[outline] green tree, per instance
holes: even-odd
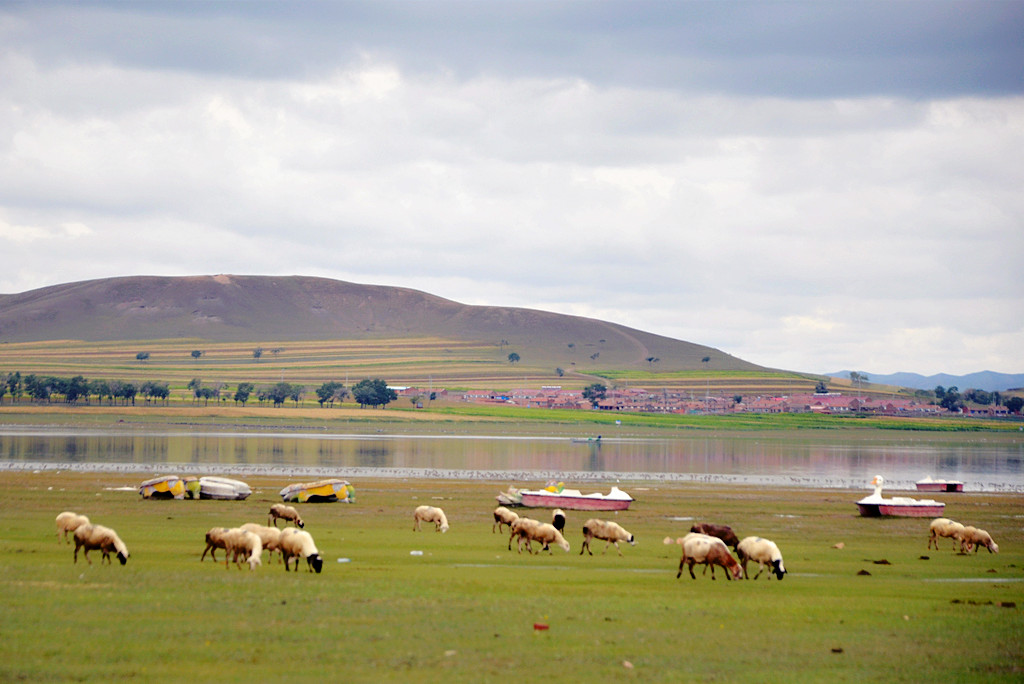
[[[88,396],[89,383],[83,376],[79,375],[72,378],[67,384],[64,393],[66,403],[77,403],[78,399],[84,397]]]
[[[1004,405],[1010,413],[1019,414],[1024,408],[1024,398],[1018,396],[1014,396],[1004,400]]]
[[[147,351],[143,351],[136,354],[136,359],[140,361],[147,361],[150,357],[150,353]]]
[[[254,359],[258,362],[263,355],[263,351],[262,347],[258,347],[253,350],[252,354]]]
[[[292,389],[290,384],[282,381],[277,383],[268,390],[266,396],[267,399],[273,402],[274,407],[278,407],[282,405],[287,398],[292,394]]]
[[[594,383],[583,389],[582,396],[590,402],[595,409],[599,402],[605,398],[607,393],[607,389],[606,386],[600,383]]]
[[[953,386],[945,390],[939,403],[940,406],[951,412],[958,412],[963,408],[964,404],[961,396],[957,387]]]
[[[653,356],[649,356],[645,359],[649,364],[649,368],[653,368],[653,363],[661,361],[659,360],[661,359]]]
[[[816,385],[815,390],[815,394],[827,394],[829,390],[825,381],[823,380],[819,380]]]
[[[508,354],[508,360],[512,365],[520,361],[520,356],[517,352],[512,352]]]
[[[384,406],[397,399],[397,394],[393,389],[389,388],[384,380],[380,379],[364,379],[352,387],[352,395],[356,402],[359,403],[361,408],[367,406],[373,407]]]
[[[236,403],[240,403],[244,407],[254,389],[254,383],[244,382],[239,384],[233,397],[233,399]]]
[[[347,396],[348,391],[341,382],[330,381],[322,384],[316,391],[318,402],[322,408],[326,402],[332,408],[335,401],[341,401]]]
[[[187,383],[187,388],[192,391],[194,397],[193,404],[201,397],[202,384],[202,380],[199,378],[194,378]]]
[[[163,400],[165,405],[169,396],[169,384],[157,381],[146,381],[139,386],[138,393],[145,397],[147,403],[156,400]]]
[[[204,352],[201,350],[192,350],[191,353],[191,357],[196,360],[200,358],[203,354]]]
[[[89,395],[95,395],[99,404],[102,405],[102,401],[104,397],[108,397],[112,403],[112,394],[110,386],[108,382],[104,380],[94,380],[89,383]]]
[[[11,394],[12,402],[16,402],[23,390],[23,383],[20,371],[15,371],[14,373],[8,374],[6,382],[7,387],[7,391]]]
[[[124,406],[130,403],[133,407],[135,404],[135,399],[138,390],[133,383],[121,381],[113,381],[111,384],[111,390],[113,398],[121,400]]]

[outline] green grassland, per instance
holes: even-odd
[[[515,365],[507,361],[513,347],[487,342],[469,342],[431,337],[408,339],[260,342],[244,343],[195,340],[172,340],[96,342],[66,340],[0,344],[0,373],[16,372],[67,377],[82,375],[89,379],[168,382],[178,399],[185,397],[187,383],[198,376],[207,386],[221,381],[233,389],[240,382],[271,384],[282,380],[307,386],[307,397],[323,382],[331,380],[353,384],[364,378],[384,377],[390,384],[430,388],[498,390],[549,385],[580,389],[596,381],[619,387],[631,386],[660,391],[678,391],[702,397],[707,393],[725,396],[812,392],[821,377],[785,371],[727,370],[710,366],[688,371],[656,372],[656,368],[625,370],[608,367],[578,351],[546,351],[539,359],[525,355]],[[870,385],[856,390],[865,396],[893,396],[897,388]],[[840,390],[853,391],[847,381],[829,379],[829,386]],[[150,354],[145,361],[135,359],[140,351]],[[264,350],[259,360],[252,355],[257,347]],[[204,352],[197,360],[190,355],[193,350]]]
[[[948,539],[938,551],[926,549],[927,520],[859,518],[853,503],[863,491],[621,482],[638,499],[628,512],[608,513],[637,536],[638,545],[580,557],[582,513],[570,511],[567,529],[572,551],[530,556],[506,550],[507,535],[491,533],[494,495],[510,483],[396,479],[356,481],[356,504],[302,504],[299,508],[325,559],[323,574],[286,573],[275,559],[252,572],[200,560],[207,528],[263,520],[283,480],[249,479],[255,493],[245,502],[143,501],[133,489],[140,478],[115,472],[0,472],[2,526],[0,681],[101,681],[163,678],[206,681],[385,681],[474,682],[541,676],[545,681],[1002,682],[1020,679],[1024,666],[1024,503],[1019,496],[973,493],[944,496],[949,516],[987,529],[1000,544],[1000,553],[955,554]],[[729,523],[742,535],[758,534],[777,541],[790,571],[784,581],[712,581],[709,576],[675,578],[680,548],[662,541],[687,532],[693,518]],[[117,529],[132,553],[127,566],[72,562],[73,548],[55,538],[54,516],[69,508]],[[421,502],[444,506],[452,526],[447,534],[411,531],[411,510]]]

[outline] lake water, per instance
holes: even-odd
[[[294,476],[479,478],[523,486],[555,479],[573,483],[624,480],[708,481],[836,488],[866,488],[873,475],[882,474],[890,489],[913,489],[914,482],[925,477],[965,481],[968,491],[1024,492],[1024,435],[905,433],[878,431],[863,433],[819,431],[709,434],[691,433],[678,437],[604,436],[599,443],[574,441],[567,437],[426,434],[412,435],[187,431],[104,430],[0,427],[0,469],[98,469],[145,473],[268,475]]]

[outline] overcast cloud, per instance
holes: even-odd
[[[13,293],[58,283],[131,274],[299,274],[416,288],[466,303],[521,306],[600,318],[713,347],[765,366],[805,371],[1024,372],[1024,2],[479,2],[0,2],[0,292]]]

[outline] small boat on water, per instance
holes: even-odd
[[[956,480],[933,480],[930,476],[916,482],[916,488],[918,491],[939,492],[963,492],[964,488],[964,483]]]
[[[145,499],[185,499],[244,500],[253,492],[247,483],[241,481],[217,476],[189,477],[181,477],[174,475],[164,475],[147,480],[140,485],[139,492]]]
[[[513,488],[497,496],[497,500],[504,505],[531,507],[559,508],[574,510],[627,510],[634,498],[614,485],[608,494],[599,493],[585,494],[576,489],[565,489],[563,482],[538,490],[520,490]]]
[[[860,515],[866,517],[880,517],[884,516],[899,517],[942,517],[944,510],[945,503],[932,500],[920,500],[904,497],[883,498],[881,493],[885,478],[879,475],[870,482],[874,487],[874,493],[857,502]]]
[[[354,503],[355,499],[354,487],[345,480],[337,479],[326,479],[321,481],[288,485],[279,492],[284,502],[333,502]]]

